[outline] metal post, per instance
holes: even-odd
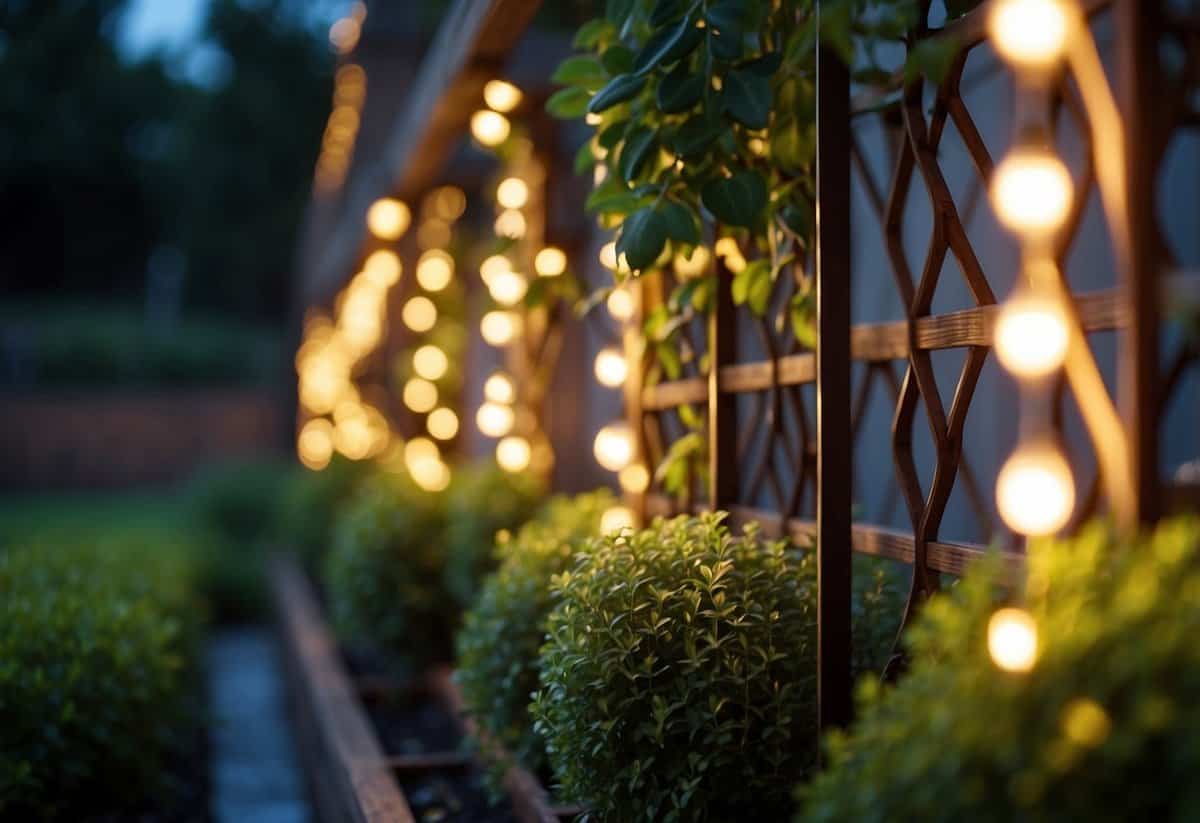
[[[708,331],[708,344],[710,348],[710,364],[708,383],[709,502],[713,510],[728,510],[729,506],[738,501],[736,395],[721,392],[720,368],[736,361],[736,314],[732,294],[732,275],[720,260],[716,266],[718,281],[714,309],[709,318]]]

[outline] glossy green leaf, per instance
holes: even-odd
[[[621,74],[632,73],[634,66],[634,53],[628,48],[621,44],[615,44],[604,51],[601,57],[601,63],[609,75],[615,76]]]
[[[663,250],[667,240],[666,223],[662,215],[650,205],[637,210],[628,216],[622,224],[621,231],[616,244],[617,254],[624,254],[629,267],[636,271],[641,270],[654,263]]]
[[[657,151],[658,145],[655,132],[647,127],[636,127],[626,137],[622,145],[617,164],[617,168],[623,180],[632,181],[637,177],[645,166],[647,161],[654,156]]]
[[[730,73],[725,77],[722,92],[722,97],[726,111],[732,119],[750,129],[757,130],[766,128],[768,124],[771,104],[771,86],[767,77],[752,72],[739,70]]]
[[[546,111],[553,116],[560,119],[580,119],[586,114],[591,98],[587,92],[580,88],[568,87],[555,92],[546,102]]]
[[[742,171],[728,178],[723,178],[710,181],[703,186],[701,194],[702,203],[708,211],[721,222],[731,226],[751,227],[760,217],[761,213],[767,202],[767,193],[766,184],[761,175],[754,171]]]
[[[591,100],[587,107],[587,113],[601,113],[621,103],[626,102],[634,97],[641,91],[645,84],[645,78],[629,75],[619,75],[607,83]]]
[[[674,200],[664,200],[659,206],[665,225],[666,234],[671,240],[688,245],[697,245],[700,241],[700,234],[698,226],[698,220],[690,208]]]
[[[689,17],[656,31],[637,54],[634,70],[637,75],[644,75],[663,64],[671,62],[684,56],[691,50],[687,46],[690,41],[692,49],[699,41],[699,34]]]
[[[575,55],[564,60],[557,68],[551,78],[552,83],[563,85],[576,86],[590,92],[596,92],[608,82],[609,75],[599,60],[591,56]]]
[[[704,88],[704,75],[691,71],[686,61],[680,61],[671,71],[660,80],[656,94],[656,100],[659,110],[666,114],[675,114],[689,110],[699,102]]]

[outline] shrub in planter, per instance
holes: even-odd
[[[445,496],[421,490],[406,474],[377,471],[361,483],[336,520],[334,541],[324,563],[324,580],[335,627],[351,648],[372,649],[380,653],[388,664],[415,669],[452,659],[452,639],[460,614],[456,603],[445,587]]]
[[[167,798],[171,787],[169,764],[192,748],[200,716],[196,677],[202,610],[194,597],[195,571],[193,550],[185,545],[99,540],[95,542],[28,544],[0,552],[0,820],[90,819],[99,813],[137,813]]]
[[[473,603],[483,579],[496,566],[493,549],[498,531],[516,529],[534,513],[541,491],[540,484],[531,474],[513,474],[502,471],[492,461],[456,469],[447,496],[447,552],[446,585],[464,609]]]
[[[298,471],[284,484],[280,515],[280,537],[292,550],[296,551],[310,571],[320,571],[324,556],[333,539],[334,521],[338,512],[350,497],[366,473],[366,465],[336,455],[329,465],[321,471]]]
[[[646,530],[596,538],[578,556],[574,567],[553,579],[557,604],[547,621],[548,638],[539,660],[541,686],[531,708],[565,797],[587,805],[598,820],[619,821],[780,819],[791,810],[791,786],[814,765],[817,743],[815,723],[816,591],[815,556],[778,542],[764,542],[753,528],[735,539],[718,514],[656,521]],[[886,652],[882,648],[872,656],[881,664]]]
[[[601,516],[616,501],[607,489],[571,498],[555,497],[513,538],[502,534],[495,551],[500,560],[499,569],[486,579],[473,608],[467,612],[457,639],[457,676],[468,712],[490,740],[499,743],[521,763],[533,771],[544,771],[545,755],[541,740],[533,731],[529,710],[530,695],[538,688],[537,654],[545,638],[545,622],[552,606],[551,577],[565,570],[583,541],[598,534]],[[499,761],[495,776],[501,776],[508,764]]]
[[[1006,597],[995,562],[975,568],[953,590],[932,600],[907,635],[913,662],[909,672],[894,688],[863,688],[859,718],[849,735],[830,740],[832,766],[805,791],[807,821],[925,820],[929,821],[1196,820],[1200,814],[1200,647],[1200,522],[1194,518],[1167,523],[1139,539],[1119,539],[1104,527],[1092,526],[1076,539],[1031,546],[1023,603],[1036,621],[1039,649],[1033,670],[1022,674],[1001,672],[990,660],[987,639],[989,618]]]

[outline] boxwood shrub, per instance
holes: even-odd
[[[197,671],[203,609],[196,599],[195,554],[189,545],[113,538],[92,541],[28,543],[0,551],[0,820],[91,819],[100,814],[116,814],[123,820],[172,800],[171,764],[184,756],[195,757],[193,747],[202,717]]]
[[[583,541],[598,534],[601,515],[616,502],[608,489],[573,497],[553,497],[512,539],[503,533],[495,549],[501,565],[484,583],[473,608],[467,612],[457,639],[457,676],[468,712],[489,740],[500,744],[523,765],[536,772],[545,769],[545,755],[541,740],[534,732],[528,708],[531,695],[538,687],[537,655],[545,637],[545,620],[552,606],[550,589],[552,576],[565,570]],[[498,762],[493,776],[500,776],[508,766],[501,758],[492,758]]]
[[[995,563],[980,565],[950,592],[931,601],[908,634],[913,662],[910,672],[895,686],[884,690],[869,684],[862,690],[859,719],[848,736],[836,735],[830,742],[832,766],[805,791],[805,821],[1039,821],[1200,820],[1200,609],[1200,521],[1194,518],[1166,523],[1141,538],[1121,539],[1102,526],[1091,527],[1077,538],[1032,546],[1022,600],[1037,622],[1040,653],[1032,671],[1024,674],[1003,673],[990,662],[986,639],[989,616],[1006,598]]]
[[[299,470],[284,484],[280,506],[279,536],[286,546],[297,553],[311,572],[318,572],[322,569],[325,554],[333,540],[335,518],[367,473],[366,464],[335,455],[328,466],[320,471]]]
[[[585,804],[597,820],[620,821],[781,819],[791,813],[791,788],[815,763],[816,569],[813,554],[761,538],[753,527],[735,539],[718,514],[655,521],[648,529],[593,539],[569,570],[554,578],[555,606],[547,621],[548,636],[539,661],[541,687],[533,699],[532,712],[565,798]],[[861,618],[878,619],[882,605],[900,598],[883,596],[884,579],[868,576],[872,582],[859,587]],[[883,665],[887,646],[857,656]]]

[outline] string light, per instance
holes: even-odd
[[[1005,522],[1018,533],[1033,536],[1042,536],[1057,532],[1067,524],[1075,504],[1075,490],[1070,467],[1063,455],[1051,442],[1035,441],[1019,448],[1006,462],[998,475],[996,497],[998,510]]]
[[[1027,290],[1021,290],[1006,301],[999,311],[994,329],[995,349],[1001,364],[1016,376],[1029,379],[1043,377],[1059,369],[1065,360],[1069,342],[1068,321],[1061,301],[1052,296],[1040,294]]]
[[[610,293],[606,301],[607,310],[612,317],[619,322],[628,322],[634,317],[634,302],[631,294],[626,288],[618,287]]]
[[[511,271],[511,263],[508,258],[503,255],[498,254],[487,257],[480,265],[480,275],[485,285],[490,286],[492,280],[506,272]]]
[[[498,215],[494,224],[494,231],[496,235],[503,238],[516,240],[521,238],[525,235],[527,228],[526,219],[520,211],[515,209],[506,209]]]
[[[496,446],[496,461],[502,469],[511,473],[518,473],[524,471],[530,464],[532,452],[529,442],[525,438],[517,436],[504,437]]]
[[[425,413],[430,411],[438,404],[438,391],[435,384],[423,378],[417,377],[407,381],[403,390],[403,401],[408,408],[417,413]]]
[[[513,84],[500,79],[493,79],[486,83],[483,90],[483,95],[485,103],[496,112],[507,113],[514,109],[520,102],[523,96],[521,90]]]
[[[626,492],[634,494],[641,494],[649,487],[650,477],[648,469],[642,463],[631,463],[619,471],[618,480],[620,487]]]
[[[1071,4],[1058,0],[998,0],[992,4],[988,17],[989,32],[997,51],[1003,58],[1017,67],[1029,71],[1045,70],[1054,66],[1063,56],[1075,27],[1076,17]]]
[[[534,268],[538,275],[542,277],[551,277],[558,276],[564,273],[567,263],[566,255],[560,248],[549,246],[540,250],[535,257]]]
[[[599,351],[594,362],[594,372],[598,382],[607,387],[613,388],[621,386],[625,381],[628,374],[628,368],[624,355],[614,347],[607,347]]]
[[[450,440],[458,433],[459,425],[458,416],[451,409],[444,407],[439,407],[430,412],[426,421],[426,428],[433,437],[440,440]]]
[[[481,144],[486,147],[494,147],[504,142],[508,137],[511,131],[511,126],[507,118],[495,111],[481,110],[474,113],[471,118],[470,127],[473,136]]]
[[[633,511],[625,506],[617,505],[609,508],[601,514],[600,528],[601,534],[609,534],[627,529],[632,529],[635,525],[635,517]]]
[[[675,271],[683,279],[694,277],[706,271],[711,261],[711,256],[705,246],[698,246],[693,249],[690,257],[684,257],[682,253],[677,253],[674,258],[673,263]]]
[[[991,193],[993,205],[1001,222],[1012,231],[1027,237],[1043,236],[1057,231],[1066,220],[1073,200],[1073,186],[1069,170],[1057,156],[1044,149],[1029,146],[1019,148],[1010,153],[995,169]]]
[[[326,467],[332,458],[333,450],[333,427],[329,420],[322,418],[315,418],[306,422],[300,431],[297,440],[297,452],[302,465],[311,470],[318,471]]]
[[[480,324],[481,334],[486,343],[498,347],[507,345],[515,339],[520,330],[520,318],[512,311],[489,311],[482,316]]]
[[[408,300],[402,309],[401,316],[405,325],[414,332],[421,333],[429,331],[437,322],[437,309],[431,300],[423,296],[417,296]]]
[[[432,249],[422,254],[418,261],[416,275],[419,285],[427,291],[438,292],[444,289],[451,281],[454,271],[454,262],[452,257],[446,252],[440,249]]]
[[[510,177],[501,181],[497,188],[496,195],[497,202],[506,209],[521,209],[528,203],[529,190],[525,181],[517,177]]]
[[[510,307],[515,305],[526,295],[528,288],[528,283],[524,276],[509,270],[495,274],[487,284],[490,295],[495,301],[503,306]]]
[[[367,225],[371,233],[382,240],[394,241],[399,239],[407,230],[411,221],[411,213],[407,205],[401,201],[393,198],[381,198],[373,203],[367,211]]]
[[[616,245],[614,241],[610,241],[601,247],[599,254],[599,260],[604,267],[612,271],[616,271],[622,273],[627,273],[631,272],[624,254],[618,256],[616,250]]]
[[[484,385],[484,397],[490,402],[504,404],[513,404],[516,395],[515,386],[512,380],[508,375],[497,371],[488,377]]]
[[[371,282],[380,288],[387,288],[398,282],[402,271],[402,267],[399,258],[393,251],[386,249],[380,249],[370,254],[364,262],[363,271]]]
[[[1032,670],[1036,662],[1038,651],[1038,634],[1036,622],[1032,616],[1023,609],[1009,607],[997,610],[989,619],[987,637],[989,655],[996,666],[1005,671],[1017,673],[1024,673]]]
[[[512,430],[515,420],[515,416],[511,407],[495,402],[488,401],[481,405],[476,414],[476,424],[482,434],[489,437],[502,437]]]
[[[632,432],[627,423],[619,422],[604,426],[597,434],[593,446],[593,453],[598,463],[604,468],[610,471],[618,472],[632,462],[635,450]]]
[[[438,346],[427,344],[418,348],[413,354],[413,367],[417,375],[427,380],[434,381],[441,379],[448,372],[449,362],[447,355]]]

